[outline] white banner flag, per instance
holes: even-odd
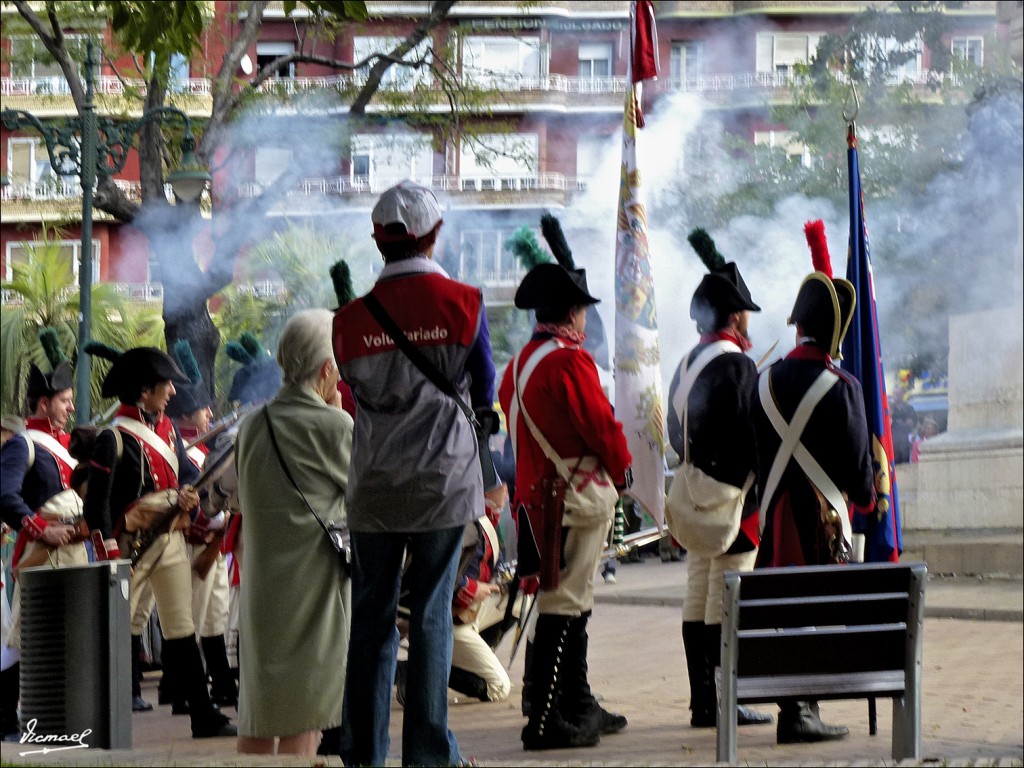
[[[616,295],[614,372],[615,376],[615,417],[622,422],[632,457],[634,481],[630,493],[660,527],[664,517],[665,483],[665,434],[658,332],[653,273],[648,244],[646,212],[642,202],[636,152],[637,126],[637,108],[632,85],[627,85],[623,129],[623,141],[615,255]]]

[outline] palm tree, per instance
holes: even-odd
[[[0,407],[3,413],[21,413],[24,405],[24,386],[30,364],[35,363],[46,371],[49,365],[38,338],[39,330],[48,326],[56,331],[61,347],[69,359],[75,362],[78,330],[79,295],[72,264],[60,243],[59,232],[44,232],[42,243],[26,247],[27,259],[11,264],[12,280],[1,285],[8,300],[0,314]],[[129,304],[118,295],[113,285],[100,283],[92,286],[93,334],[95,339],[122,349],[140,345],[163,346],[163,329],[159,308]],[[105,367],[93,366],[90,396],[99,414],[110,404],[99,396]]]

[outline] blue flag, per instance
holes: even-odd
[[[847,278],[855,287],[857,296],[855,311],[842,348],[842,368],[857,378],[862,387],[869,431],[877,501],[874,511],[869,515],[854,514],[853,532],[866,534],[864,562],[897,562],[902,548],[902,530],[896,478],[890,413],[885,383],[877,316],[876,301],[862,194],[855,129],[851,123],[848,133],[848,159],[850,226]]]

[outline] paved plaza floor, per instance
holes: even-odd
[[[597,584],[597,603],[590,626],[590,675],[592,687],[607,708],[628,716],[630,726],[620,734],[603,738],[596,748],[529,753],[522,751],[518,685],[507,703],[483,703],[451,697],[450,722],[465,755],[475,757],[481,765],[704,765],[715,761],[715,730],[689,728],[689,695],[680,632],[680,608],[686,569],[684,563],[661,563],[657,558],[619,567],[617,585]],[[922,761],[922,765],[1024,765],[1024,623],[1021,619],[1021,581],[949,581],[929,583],[924,638]],[[20,756],[19,744],[3,744],[3,764],[134,765],[310,765],[310,760],[260,759],[236,755],[234,739],[191,740],[187,717],[172,716],[166,706],[133,717],[134,750],[106,752],[95,750]],[[739,765],[891,765],[891,706],[887,700],[878,700],[879,734],[869,736],[865,701],[822,702],[822,719],[847,725],[852,733],[844,741],[813,745],[776,745],[773,725],[739,729]],[[396,702],[392,708],[390,764],[400,765],[403,710]],[[509,670],[514,682],[522,680],[522,653]],[[156,701],[156,680],[147,678],[145,698]],[[991,620],[942,617],[964,615],[968,607]],[[511,644],[508,637],[497,651],[507,661]],[[337,757],[312,762],[319,765],[341,765]]]

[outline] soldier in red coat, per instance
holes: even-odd
[[[520,528],[520,571],[528,557],[530,537],[534,537],[542,571],[557,574],[557,587],[539,591],[538,614],[531,661],[532,693],[528,723],[521,734],[525,750],[594,746],[602,733],[613,733],[626,727],[626,718],[604,711],[591,694],[587,678],[587,623],[593,607],[593,580],[614,511],[614,491],[606,515],[588,524],[573,524],[545,502],[545,483],[559,476],[545,449],[554,451],[560,457],[596,457],[596,468],[590,479],[601,483],[597,470],[604,469],[617,490],[625,490],[631,458],[621,424],[615,420],[610,403],[601,388],[594,359],[583,347],[587,307],[599,301],[588,293],[584,270],[570,270],[555,264],[541,264],[527,274],[514,297],[517,308],[535,310],[537,323],[533,337],[506,370],[498,395],[515,445],[517,522]],[[538,430],[548,445],[543,448],[536,436]],[[528,425],[524,414],[529,414],[533,427]]]

